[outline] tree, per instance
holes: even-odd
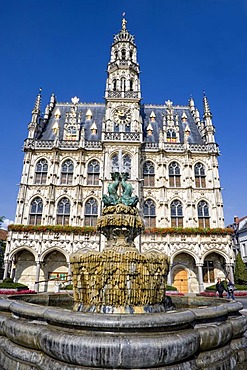
[[[238,253],[236,257],[235,271],[234,275],[235,283],[240,284],[242,284],[247,283],[247,269],[243,261],[240,253]]]

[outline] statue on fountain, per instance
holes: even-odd
[[[105,207],[112,206],[114,206],[118,204],[123,204],[126,206],[136,207],[137,204],[139,200],[138,196],[132,196],[133,190],[133,186],[125,181],[129,179],[129,175],[126,171],[125,173],[113,172],[115,173],[111,173],[111,177],[113,181],[113,182],[108,185],[108,195],[104,194],[102,198]],[[121,182],[122,194],[120,197],[118,194],[118,190],[120,182]]]

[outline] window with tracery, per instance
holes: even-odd
[[[171,227],[183,227],[183,210],[182,203],[178,200],[174,200],[171,204]]]
[[[177,140],[176,133],[174,130],[170,129],[167,131],[167,142],[174,142],[174,144]]]
[[[73,180],[73,176],[74,166],[72,160],[68,159],[62,163],[61,172],[61,184],[65,184],[68,185],[72,184]]]
[[[202,163],[196,163],[194,168],[195,180],[195,186],[198,188],[205,188],[206,186],[206,180],[205,182],[206,177],[205,173],[205,169]]]
[[[180,177],[181,177],[180,172],[180,167],[178,163],[176,162],[172,162],[169,166],[169,186],[172,187],[179,187],[181,186],[181,182]]]
[[[96,160],[91,160],[88,165],[87,172],[87,184],[90,185],[99,185],[100,166],[99,162]]]
[[[116,153],[118,154],[114,154],[111,159],[112,166],[111,167],[111,172],[121,172],[119,173],[128,172],[129,174],[130,177],[131,175],[131,157],[129,154],[125,153],[121,154],[122,153]]]
[[[29,224],[34,225],[41,225],[42,216],[43,208],[43,202],[41,198],[40,197],[36,197],[31,203],[29,217]]]
[[[144,186],[154,186],[155,184],[155,177],[154,164],[150,161],[146,161],[143,166],[143,172]]]
[[[85,204],[84,225],[87,226],[96,226],[96,224],[98,216],[98,203],[95,198],[89,198]]]
[[[143,212],[145,224],[146,227],[155,227],[156,225],[156,207],[154,202],[152,199],[148,199],[144,202],[143,211]]]
[[[208,203],[205,201],[200,201],[198,204],[197,210],[198,212],[198,219],[199,227],[205,228],[209,228],[210,226],[210,221],[209,210]]]
[[[68,198],[64,197],[59,202],[57,208],[57,218],[56,223],[60,225],[69,225],[70,213],[70,202]]]
[[[46,182],[48,170],[48,164],[47,160],[43,159],[41,159],[41,161],[40,159],[36,165],[35,173],[35,177],[34,182],[36,184],[45,184]]]

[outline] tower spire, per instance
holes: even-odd
[[[122,17],[122,30],[125,31],[126,31],[126,27],[127,21],[125,18],[125,12],[123,12],[122,15],[123,19]]]

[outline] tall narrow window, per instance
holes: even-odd
[[[112,83],[113,87],[113,91],[116,91],[117,89],[117,82],[115,78]]]
[[[73,180],[73,173],[74,169],[73,162],[69,159],[67,160],[66,160],[62,163],[61,172],[61,184],[65,184],[69,185],[72,184]]]
[[[133,91],[134,84],[133,79],[130,79],[130,91]]]
[[[115,60],[119,59],[118,58],[118,51],[116,49],[114,53],[115,55]]]
[[[127,79],[123,78],[121,80],[121,89],[122,91],[126,91],[126,80]]]
[[[36,197],[31,203],[29,218],[29,224],[34,225],[39,225],[41,224],[43,208],[43,203],[41,198],[40,197]]]
[[[35,176],[34,183],[37,184],[44,184],[46,183],[48,168],[48,164],[46,160],[45,159],[40,159],[36,165]]]
[[[122,173],[124,172],[128,172],[130,177],[131,177],[131,157],[129,154],[125,153],[122,154],[121,152],[117,154],[115,154],[113,155],[111,160],[112,164],[112,168],[111,172],[118,172]]]
[[[91,160],[88,165],[87,176],[87,184],[90,185],[98,185],[99,183],[100,166],[98,161],[96,160]]]
[[[124,49],[122,49],[121,52],[122,59],[125,60],[126,58],[126,50]]]
[[[145,223],[146,228],[147,227],[155,227],[156,225],[156,208],[155,204],[152,199],[147,199],[144,203],[143,211]]]
[[[196,163],[194,168],[195,178],[195,186],[198,188],[204,188],[206,187],[206,183],[205,178],[206,177],[205,173],[205,169],[202,163]]]
[[[183,227],[183,210],[181,202],[178,200],[174,200],[171,204],[171,226],[174,227]]]
[[[181,186],[180,175],[180,168],[177,162],[172,162],[169,166],[169,183],[170,187],[179,187]]]
[[[155,175],[154,166],[152,162],[150,161],[146,161],[143,166],[143,172],[144,186],[154,186],[155,184]]]
[[[89,198],[85,205],[85,226],[96,226],[96,224],[98,216],[98,203],[95,198]]]
[[[206,201],[200,201],[198,204],[197,211],[198,209],[198,219],[199,227],[205,228],[209,228],[210,226],[210,222],[209,210],[208,205]]]
[[[64,197],[59,202],[57,208],[57,222],[55,223],[62,225],[69,225],[70,213],[70,202],[68,198]]]
[[[167,131],[167,142],[176,142],[176,132],[174,130],[170,129]]]

